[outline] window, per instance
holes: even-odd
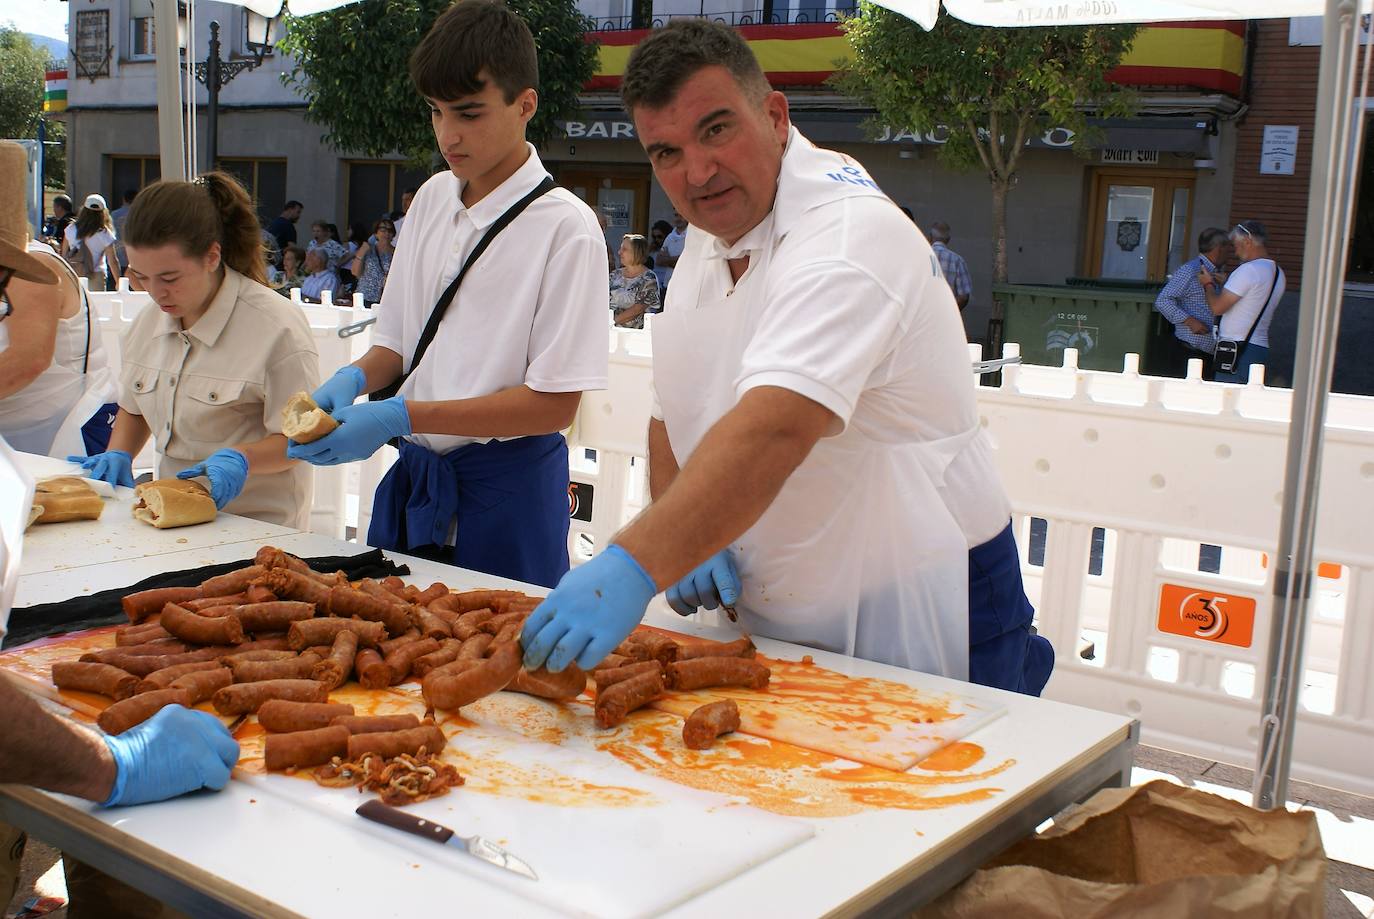
[[[1161,282],[1192,254],[1193,248],[1189,241],[1194,174],[1169,170],[1120,169],[1094,171],[1089,212],[1091,223],[1087,239],[1083,274],[1089,277]]]
[[[400,210],[402,193],[408,188],[418,188],[431,175],[428,169],[415,169],[402,162],[366,161],[351,161],[347,163],[346,218],[348,227],[359,221],[370,227],[380,216]],[[341,225],[341,233],[346,228]]]
[[[1358,179],[1358,193],[1353,214],[1346,280],[1366,284],[1374,283],[1374,142],[1367,123]]]
[[[160,159],[155,156],[111,156],[110,161],[110,180],[107,185],[105,197],[113,209],[119,207],[124,192],[130,190],[137,191],[160,179]]]
[[[260,222],[265,226],[282,211],[286,200],[287,164],[286,159],[253,159],[219,158],[217,164],[219,168],[234,175],[250,194],[254,201]]]
[[[127,58],[131,60],[153,59],[156,52],[153,4],[152,0],[130,0],[129,6],[130,26]]]

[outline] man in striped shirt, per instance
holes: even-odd
[[[933,250],[939,261],[943,276],[951,288],[960,311],[964,310],[971,298],[972,288],[971,278],[964,258],[947,247],[950,240],[950,227],[942,221],[936,221],[930,225],[930,238]]]
[[[1186,377],[1188,361],[1195,358],[1203,361],[1203,377],[1210,380],[1213,375],[1212,361],[1215,348],[1214,318],[1198,276],[1204,270],[1215,276],[1230,254],[1227,230],[1209,227],[1200,233],[1198,243],[1199,256],[1179,266],[1157,296],[1154,308],[1175,326],[1167,358],[1167,376]]]

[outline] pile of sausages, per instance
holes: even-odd
[[[392,756],[442,750],[445,736],[432,722],[408,715],[361,718],[328,701],[330,692],[354,678],[363,688],[379,689],[418,678],[428,709],[453,710],[507,689],[557,701],[574,699],[586,689],[588,675],[574,665],[559,673],[524,670],[519,636],[525,620],[541,600],[510,590],[477,590],[454,594],[441,582],[421,591],[394,578],[350,584],[343,573],[322,574],[280,548],[262,547],[248,566],[191,587],[162,588],[131,594],[121,601],[131,624],[117,631],[115,648],[89,652],[76,661],[54,663],[51,676],[59,688],[97,693],[115,700],[97,719],[106,733],[121,734],[170,704],[192,706],[208,700],[222,716],[257,714],[267,731],[266,759],[269,770],[316,765],[338,757],[353,761],[369,752]],[[596,720],[603,727],[615,727],[631,712],[667,692],[731,685],[759,689],[768,686],[769,669],[755,660],[752,642],[677,641],[654,630],[638,629],[591,673],[597,685]],[[733,702],[704,706],[688,718],[683,741],[697,749],[707,747],[719,734],[738,728],[738,711]]]

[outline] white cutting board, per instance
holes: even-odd
[[[558,744],[542,743],[496,725],[516,711],[549,710],[541,700],[503,693],[463,710],[478,723],[446,724],[451,747],[467,760],[501,763],[502,775],[528,774],[534,787],[567,788],[594,785],[607,790],[572,796],[556,795],[546,804],[514,794],[492,794],[461,787],[444,796],[405,809],[464,835],[479,834],[505,847],[531,865],[540,877],[537,883],[488,865],[463,852],[364,820],[352,812],[366,798],[346,789],[319,788],[305,779],[273,775],[235,776],[267,793],[338,819],[341,825],[376,838],[378,859],[394,858],[413,866],[440,867],[503,888],[568,915],[628,919],[657,915],[814,836],[810,823],[767,813],[720,795],[694,790],[641,773],[597,751],[585,738],[595,734],[590,706],[568,705],[559,718],[586,719],[588,731],[574,730]],[[615,801],[618,806],[597,805],[596,798]]]

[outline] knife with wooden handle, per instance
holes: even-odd
[[[378,799],[372,799],[359,806],[354,813],[369,820],[443,844],[455,847],[477,858],[535,881],[539,878],[529,865],[503,848],[479,836],[462,837],[458,835],[451,829],[384,803]]]

